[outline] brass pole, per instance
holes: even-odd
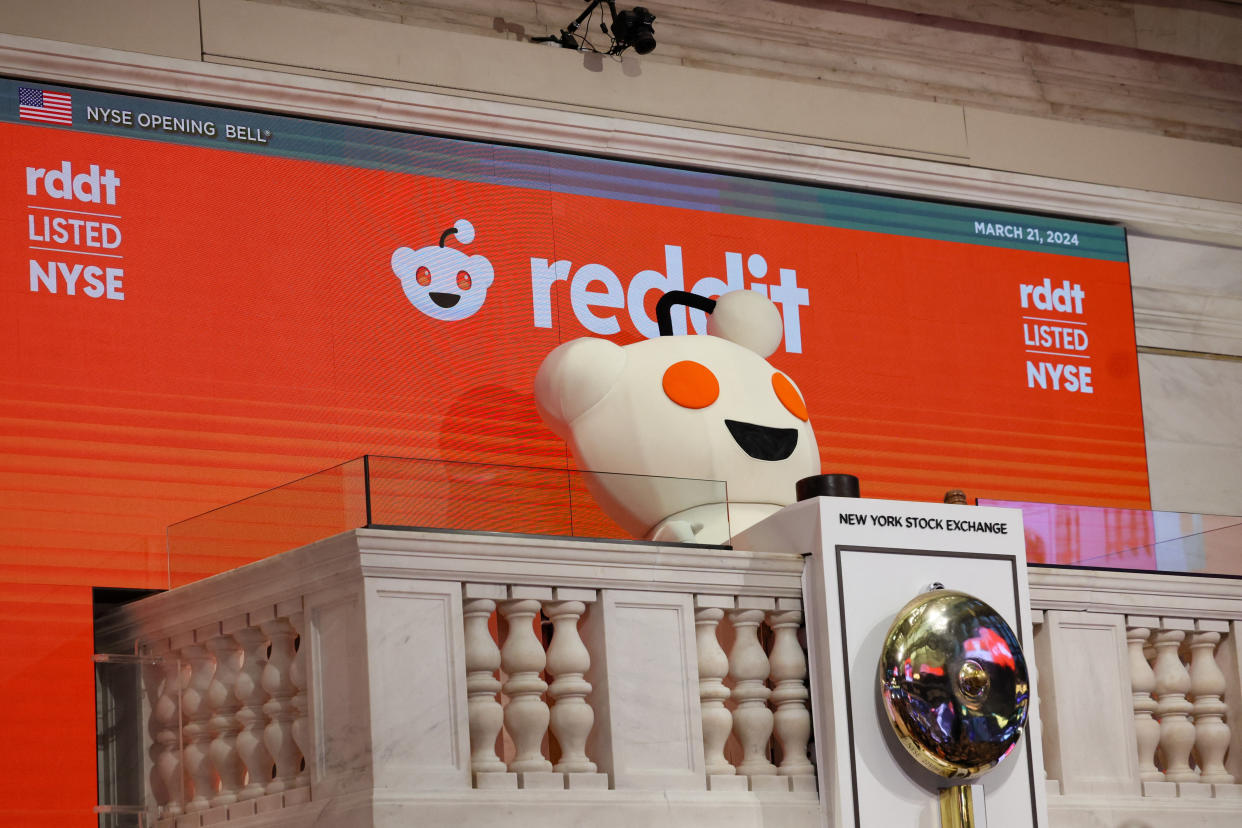
[[[939,790],[939,799],[941,818],[941,828],[974,828],[973,800],[971,787],[967,785],[959,785]]]

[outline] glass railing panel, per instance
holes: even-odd
[[[364,459],[358,458],[172,525],[167,530],[170,588],[182,585],[299,547],[366,524],[366,476]]]
[[[600,498],[628,500],[641,496],[651,498],[658,492],[661,514],[697,507],[710,512],[727,526],[726,493],[724,482],[553,469],[368,456],[370,527],[428,528],[627,540],[634,536],[605,513],[599,505]],[[628,524],[636,528],[643,522],[636,517]]]
[[[382,526],[557,535],[572,535],[571,511],[566,472],[561,470],[373,456],[368,458],[371,508],[369,525]]]
[[[574,536],[590,538],[628,538],[633,537],[601,508],[592,490],[598,483],[611,477],[615,478],[620,476],[604,475],[585,472],[572,472],[567,479],[567,488]],[[688,481],[686,485],[699,488],[702,496],[710,501],[717,499],[722,503],[725,499],[723,483],[716,481],[697,481]]]
[[[707,521],[728,528],[727,493],[724,482],[380,456],[359,458],[172,525],[167,531],[169,587],[176,587],[360,527],[430,529],[629,540],[651,528],[637,515],[617,522],[599,506],[601,497],[615,503],[639,501],[652,504],[652,514],[669,515],[693,508],[693,522]]]
[[[1022,509],[1024,521],[1028,563],[1040,564],[1242,577],[1242,517],[1069,505],[987,500],[980,499],[978,504]]]

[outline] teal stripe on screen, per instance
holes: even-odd
[[[1107,224],[792,183],[673,168],[534,149],[488,144],[346,124],[140,97],[0,77],[0,122],[21,123],[17,110],[18,86],[68,92],[73,96],[73,126],[39,126],[48,129],[62,129],[404,173],[414,175],[525,188],[785,222],[1112,261],[1127,261],[1124,228]],[[182,134],[88,120],[89,109],[107,108],[141,114],[211,122],[218,128],[216,137]],[[225,124],[237,124],[270,136],[266,145],[224,140]]]

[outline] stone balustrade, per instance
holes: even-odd
[[[310,801],[310,776],[307,767],[310,728],[307,721],[305,651],[299,645],[304,616],[297,598],[168,635],[137,640],[137,652],[142,657],[144,694],[148,701],[148,744],[150,805],[156,816],[167,825],[206,825],[298,805]]]
[[[607,825],[818,825],[820,809],[812,760],[807,658],[801,640],[801,560],[798,556],[652,544],[444,532],[369,530],[351,532],[128,605],[104,626],[110,652],[134,651],[143,657],[143,694],[147,707],[147,812],[157,827],[283,825],[494,824],[497,807],[514,816],[511,824],[577,824],[587,819]]]
[[[711,789],[815,791],[814,767],[808,755],[811,726],[806,656],[798,637],[802,622],[802,605],[800,599],[695,595],[700,704],[705,758]],[[759,630],[766,625],[772,644],[766,652],[760,641]],[[730,628],[726,639],[731,648],[727,654],[721,643],[721,622]],[[780,764],[769,759],[774,738]],[[725,752],[732,735],[735,762]],[[732,680],[732,689],[725,685],[726,679]]]
[[[1235,723],[1242,714],[1242,677],[1239,640],[1242,630],[1242,592],[1236,580],[1180,575],[1036,568],[1030,574],[1036,633],[1035,649],[1051,819],[1062,824],[1088,824],[1091,815],[1105,814],[1119,824],[1169,825],[1233,825],[1242,819],[1242,735]]]
[[[141,655],[147,812],[157,827],[422,824],[493,825],[501,812],[510,825],[822,825],[802,624],[801,559],[791,554],[542,537],[367,529],[351,532],[129,605],[100,628],[109,650]],[[1053,825],[1123,824],[1229,826],[1242,819],[1242,734],[1235,723],[1242,712],[1242,592],[1233,580],[1143,573],[1033,568],[1030,573],[1035,640],[1028,647],[1041,707],[1049,812]]]

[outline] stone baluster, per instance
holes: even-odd
[[[814,767],[807,757],[812,724],[807,704],[810,696],[805,683],[808,672],[806,658],[797,637],[802,618],[800,602],[783,599],[780,604],[797,603],[797,608],[787,609],[782,606],[767,614],[767,621],[774,634],[773,646],[769,657],[771,672],[770,679],[773,689],[771,700],[775,708],[774,721],[775,734],[782,747],[782,760],[778,771],[780,775],[797,776],[814,774]]]
[[[151,680],[157,685],[157,695],[153,703],[151,716],[153,743],[151,748],[152,768],[152,789],[161,817],[175,816],[183,813],[184,796],[181,742],[179,730],[182,719],[181,697],[185,676],[182,663],[175,652],[163,652],[154,664],[156,673]]]
[[[267,660],[267,638],[258,627],[248,626],[234,633],[243,650],[242,667],[235,685],[235,694],[240,704],[237,716],[241,729],[237,737],[238,753],[247,772],[247,783],[239,793],[239,799],[247,800],[263,796],[271,779],[272,760],[264,741],[266,718],[263,706],[269,697],[262,684],[262,677]]]
[[[708,775],[733,775],[737,771],[726,758],[723,751],[733,724],[732,714],[723,704],[732,694],[722,681],[728,675],[729,661],[717,637],[718,625],[725,611],[717,607],[702,607],[695,611],[696,636],[703,736],[706,771]]]
[[[1190,639],[1191,662],[1189,670],[1191,681],[1190,693],[1193,704],[1193,716],[1195,732],[1194,748],[1199,767],[1199,781],[1205,783],[1232,784],[1235,777],[1226,771],[1223,761],[1229,746],[1231,735],[1230,726],[1223,720],[1227,709],[1223,700],[1227,679],[1215,660],[1215,648],[1229,628],[1227,622],[1198,621]]]
[[[148,781],[150,795],[158,807],[162,808],[169,800],[168,791],[159,772],[160,758],[166,747],[158,741],[158,732],[161,726],[155,714],[162,694],[163,675],[162,664],[158,658],[152,656],[150,648],[144,645],[140,650],[143,659],[141,663],[141,681],[146,707],[149,712],[146,723],[148,740],[147,752],[150,762]]]
[[[208,694],[215,669],[214,660],[206,647],[200,644],[191,644],[181,649],[182,656],[189,663],[190,674],[182,694],[182,710],[184,717],[183,735],[184,739],[183,758],[185,770],[193,787],[192,797],[185,805],[187,811],[207,809],[214,794],[213,773],[209,753],[212,738],[210,726],[211,711],[208,702]]]
[[[296,644],[294,657],[290,667],[290,680],[296,690],[291,700],[294,716],[292,727],[292,737],[295,745],[303,760],[295,780],[295,786],[302,787],[310,785],[311,740],[307,671],[309,643],[305,633],[305,612],[298,611],[288,615],[289,621],[294,630]]]
[[[506,766],[496,754],[495,743],[503,723],[503,711],[496,697],[501,685],[495,674],[501,663],[501,653],[489,630],[489,621],[497,603],[489,598],[469,598],[471,584],[465,587],[467,596],[463,601],[465,658],[471,750],[471,768],[473,773],[490,773],[505,772]]]
[[[1160,748],[1164,758],[1166,780],[1176,782],[1198,781],[1197,773],[1189,766],[1189,757],[1195,741],[1195,728],[1189,717],[1193,709],[1186,696],[1191,687],[1191,677],[1180,658],[1178,650],[1186,635],[1186,630],[1164,626],[1157,631],[1155,641],[1156,657],[1154,667],[1156,682],[1157,710],[1160,723]]]
[[[215,658],[216,668],[207,692],[207,706],[211,713],[209,728],[213,737],[209,750],[209,755],[219,781],[219,791],[209,800],[212,806],[228,805],[236,802],[244,781],[245,770],[238,753],[237,736],[242,727],[237,717],[241,705],[235,694],[236,685],[242,666],[243,651],[232,635],[222,634],[208,639],[207,646]]]
[[[729,672],[734,681],[732,697],[738,703],[733,715],[734,733],[743,751],[743,759],[737,768],[738,772],[750,776],[773,775],[778,770],[768,759],[766,755],[769,740],[773,732],[774,716],[767,703],[772,691],[764,684],[770,673],[769,661],[758,639],[757,632],[765,614],[762,609],[735,609],[728,612],[736,637],[729,659]]]
[[[1156,688],[1156,677],[1148,661],[1144,651],[1151,634],[1151,628],[1140,626],[1127,626],[1127,637],[1134,720],[1140,777],[1142,781],[1164,781],[1164,774],[1154,763],[1155,752],[1160,742],[1160,723],[1152,717],[1159,707],[1151,694]]]
[[[518,599],[501,602],[500,611],[508,623],[508,631],[501,652],[501,665],[508,678],[502,690],[510,698],[504,712],[505,727],[513,740],[516,753],[508,769],[515,772],[544,772],[552,770],[552,764],[541,754],[541,744],[550,722],[549,706],[541,699],[548,686],[539,676],[546,663],[544,649],[534,632],[532,624],[541,607],[540,601],[533,599]]]
[[[260,628],[270,641],[270,654],[262,674],[262,686],[270,697],[262,707],[268,719],[264,732],[265,744],[275,764],[275,775],[266,788],[268,793],[282,792],[295,786],[301,758],[297,746],[294,742],[292,725],[295,715],[292,699],[296,690],[290,678],[291,665],[295,654],[293,644],[294,630],[287,617],[278,617],[261,623]]]
[[[545,602],[544,609],[553,626],[553,636],[547,652],[547,671],[554,678],[547,692],[553,702],[550,715],[550,727],[561,749],[560,760],[553,769],[559,773],[594,773],[597,765],[589,759],[585,751],[587,739],[594,724],[594,711],[585,699],[593,687],[583,678],[590,666],[590,655],[579,634],[578,622],[586,610],[586,604],[581,601],[567,600]]]

